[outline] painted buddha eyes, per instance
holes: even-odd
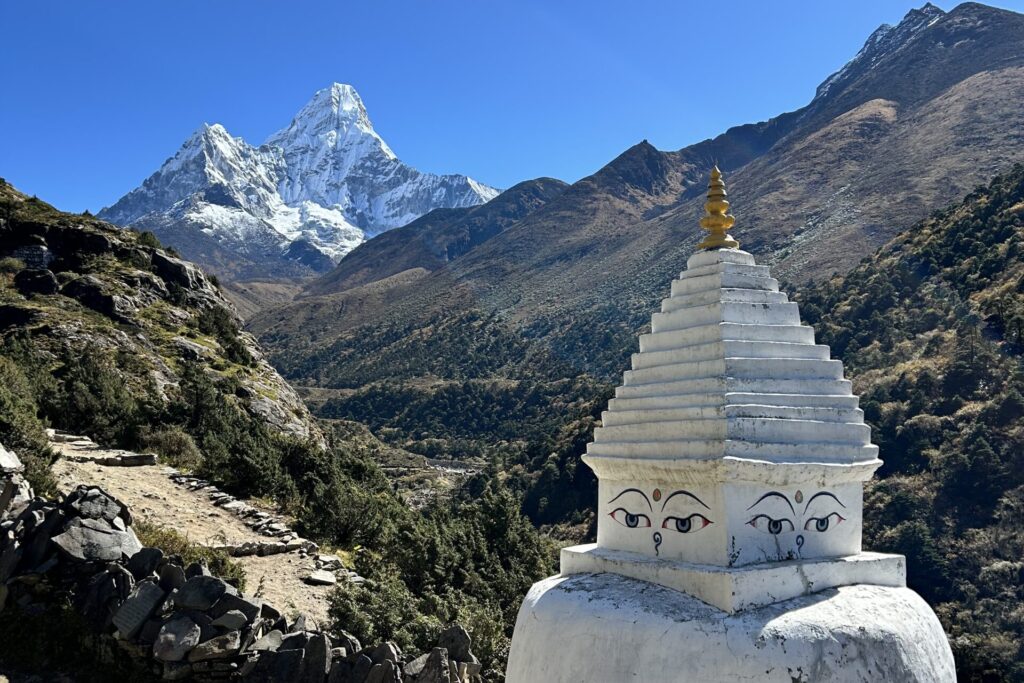
[[[825,506],[845,508],[844,504],[831,492],[824,491],[816,493],[807,502],[802,511],[798,514],[793,504],[785,494],[775,491],[771,491],[764,494],[747,509],[751,510],[759,506],[764,506],[767,510],[756,512],[747,524],[765,533],[776,535],[797,530],[794,519],[803,518],[801,531],[826,532],[843,522],[845,518],[835,511],[819,514],[829,509]],[[795,500],[798,505],[803,502],[803,493],[797,490]],[[817,500],[819,501],[815,510],[816,516],[808,516],[812,504]],[[798,547],[803,545],[803,535],[797,538]],[[776,517],[769,513],[773,510],[784,513]],[[792,517],[784,516],[787,510]]]
[[[636,488],[628,488],[621,491],[608,502],[613,503],[622,498],[621,504],[608,515],[619,524],[631,529],[652,527],[652,517],[655,516],[654,503],[660,503],[660,512],[664,514],[660,519],[660,528],[674,531],[681,534],[688,534],[697,532],[714,523],[707,516],[696,512],[688,514],[682,511],[697,504],[706,510],[710,510],[706,504],[689,491],[677,490],[664,497],[662,490],[658,488],[654,489],[649,497],[646,492]],[[662,542],[662,534],[656,530],[652,538],[656,555]],[[630,511],[625,505],[634,509],[646,507],[651,514]],[[668,503],[676,498],[675,509],[667,509]],[[673,512],[677,514],[665,514]]]
[[[672,516],[666,517],[662,524],[662,529],[672,529],[682,534],[692,533],[700,530],[712,523],[708,518],[699,513],[695,513],[683,518]]]
[[[835,512],[822,517],[812,517],[807,520],[804,525],[804,530],[809,531],[824,532],[844,521],[846,519]]]
[[[620,507],[610,513],[610,516],[618,523],[629,528],[642,528],[651,526],[651,520],[647,515],[640,513],[633,514],[624,508]]]
[[[773,535],[795,530],[795,528],[791,520],[787,518],[776,519],[764,514],[758,514],[746,523],[750,526]]]

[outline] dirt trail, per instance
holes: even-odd
[[[267,542],[268,538],[251,529],[232,513],[213,504],[206,495],[178,485],[169,478],[170,470],[162,465],[110,466],[73,460],[84,455],[93,456],[117,455],[118,451],[106,451],[93,445],[66,443],[52,443],[64,456],[53,466],[60,490],[66,493],[79,484],[97,485],[129,506],[134,516],[158,526],[174,529],[196,543],[207,546],[238,545],[244,542]],[[306,584],[304,580],[314,568],[314,557],[296,552],[289,552],[264,557],[250,556],[234,558],[245,570],[248,594],[260,592],[260,596],[290,616],[301,611],[319,624],[327,625],[327,599],[332,587]]]

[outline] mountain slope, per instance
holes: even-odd
[[[90,217],[63,213],[0,182],[0,354],[15,357],[20,365],[60,377],[69,394],[60,399],[60,385],[53,387],[51,397],[69,424],[59,425],[116,441],[138,439],[127,416],[134,409],[144,412],[175,403],[189,376],[199,372],[215,384],[230,404],[282,434],[321,440],[319,431],[293,389],[269,366],[253,336],[240,330],[240,321],[216,285],[197,268],[162,249],[151,236],[124,230]],[[93,424],[90,415],[104,412],[89,401],[107,402],[121,417],[104,426],[100,417]],[[88,383],[76,373],[105,378],[104,395],[89,397]]]
[[[638,312],[651,310],[696,243],[707,170],[716,159],[725,171],[738,222],[734,235],[786,280],[802,281],[844,271],[894,235],[897,229],[942,206],[1024,156],[1024,113],[1014,104],[1024,96],[1024,16],[968,2],[947,13],[929,5],[909,13],[899,26],[880,30],[849,65],[824,83],[809,106],[760,124],[739,127],[676,152],[662,152],[642,142],[500,234],[426,276],[389,289],[386,296],[361,290],[332,291],[329,282],[309,286],[319,294],[256,317],[251,328],[267,341],[279,365],[289,373],[314,365],[302,359],[352,334],[367,335],[384,320],[431,325],[438,317],[476,309],[500,315],[517,333],[545,345],[580,369],[610,377],[617,373],[625,353],[613,345],[590,346],[572,341],[586,329],[602,329],[627,341],[646,323]]]
[[[476,207],[457,209],[436,209],[405,226],[388,231],[362,244],[344,257],[335,269],[307,286],[306,294],[340,291],[380,280],[416,268],[432,271],[463,255],[557,197],[568,186],[563,182],[548,177],[519,183],[487,203]]]
[[[204,125],[142,185],[99,213],[102,219],[151,231],[206,267],[231,278],[250,278],[270,275],[289,276],[329,270],[337,260],[368,236],[402,225],[437,207],[470,207],[493,198],[498,192],[465,176],[425,174],[402,163],[373,128],[362,100],[351,86],[336,83],[316,93],[288,125],[257,148],[228,134],[221,125]]]
[[[1024,166],[1020,166],[969,194],[965,200],[914,226],[849,273],[796,294],[805,320],[815,326],[819,342],[828,344],[850,373],[884,465],[864,500],[866,546],[908,554],[908,580],[936,609],[950,637],[962,680],[1013,681],[1024,677],[1021,622],[1013,616],[1024,597],[1021,558],[1024,554],[1024,376],[1021,372],[1024,328]]]

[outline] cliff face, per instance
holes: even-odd
[[[164,404],[175,400],[183,371],[197,369],[209,377],[236,404],[280,433],[322,439],[298,396],[267,362],[253,336],[240,330],[240,319],[215,282],[194,266],[162,248],[152,236],[124,230],[91,217],[64,213],[0,181],[0,337],[5,351],[26,348],[56,376],[84,360],[109,359],[119,382],[136,396],[144,395]]]

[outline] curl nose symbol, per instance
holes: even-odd
[[[654,547],[656,555],[659,555],[659,549],[663,539],[661,532],[655,532],[653,535]]]

